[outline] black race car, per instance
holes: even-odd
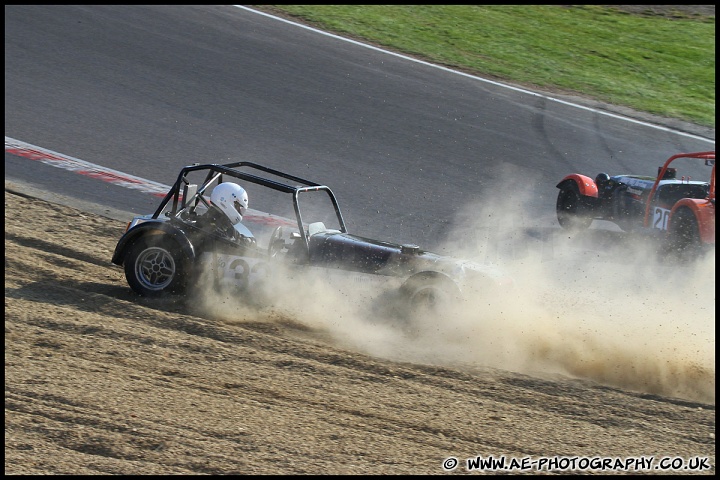
[[[606,173],[599,173],[594,179],[577,173],[567,176],[556,185],[559,190],[556,203],[557,218],[561,227],[571,230],[582,230],[588,228],[594,219],[612,221],[624,231],[640,231],[656,234],[672,248],[678,250],[696,250],[702,247],[715,247],[715,151],[684,153],[671,156],[658,170],[657,176],[623,175],[610,176]],[[706,166],[712,166],[709,180],[695,180],[686,175],[678,176],[677,165],[684,159],[691,161],[703,160]]]
[[[224,164],[197,164],[184,167],[154,213],[133,218],[119,241],[112,257],[112,263],[123,266],[128,284],[138,295],[150,297],[185,293],[198,279],[201,272],[209,272],[216,289],[229,288],[244,291],[267,283],[277,271],[292,271],[301,282],[303,272],[318,271],[331,282],[339,276],[352,279],[355,285],[384,283],[395,292],[403,305],[411,309],[431,307],[471,295],[491,294],[492,289],[505,287],[510,282],[496,267],[456,259],[426,251],[413,244],[398,244],[365,238],[348,232],[336,197],[329,187],[251,162]],[[246,190],[253,205],[260,205],[262,210],[246,209],[239,224],[225,228],[217,228],[217,205],[213,205],[211,191],[226,182],[238,183]]]

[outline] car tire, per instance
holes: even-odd
[[[571,185],[561,187],[556,202],[556,212],[558,221],[561,227],[567,230],[578,231],[587,229],[593,220],[587,207],[583,202],[576,184]]]
[[[401,287],[401,296],[404,307],[405,316],[409,318],[413,318],[419,315],[433,315],[440,314],[448,309],[458,298],[459,292],[455,284],[444,276],[425,274],[421,274],[407,280],[405,284]]]
[[[688,208],[679,208],[673,215],[668,226],[668,244],[670,253],[676,255],[694,254],[701,248],[701,242],[698,221],[692,211]]]
[[[140,238],[134,241],[130,247],[124,262],[124,270],[127,281],[131,288],[141,296],[150,297],[159,297],[171,294],[184,294],[187,280],[187,260],[176,242],[165,235],[153,235]]]

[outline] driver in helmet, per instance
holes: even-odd
[[[216,186],[213,190],[210,197],[211,207],[207,214],[209,227],[217,234],[236,241],[243,239],[249,244],[254,244],[255,240],[254,236],[246,226],[240,223],[249,205],[248,195],[244,188],[234,183],[228,182],[224,182]]]

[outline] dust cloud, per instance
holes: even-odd
[[[213,291],[202,292],[203,308],[225,321],[257,318],[257,311],[272,312],[263,318],[289,318],[332,339],[335,345],[389,360],[468,368],[492,367],[533,375],[568,376],[643,393],[656,394],[715,404],[715,265],[714,250],[694,259],[680,262],[661,258],[651,243],[596,222],[588,231],[572,235],[555,225],[524,227],[519,219],[528,213],[508,211],[508,204],[494,205],[486,199],[459,212],[456,231],[450,233],[441,253],[497,266],[513,280],[513,285],[487,295],[482,291],[471,292],[469,298],[440,315],[403,321],[383,307],[383,287],[372,284],[360,286],[324,271],[290,270],[273,275],[272,280],[248,295],[258,303]],[[526,199],[516,198],[517,205],[527,205],[533,197],[530,193]],[[506,198],[492,193],[486,198]]]

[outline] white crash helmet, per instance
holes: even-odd
[[[233,225],[238,224],[242,219],[244,214],[247,209],[249,204],[247,192],[240,186],[234,183],[228,182],[220,184],[214,188],[211,194],[211,201],[216,207],[220,209]]]

